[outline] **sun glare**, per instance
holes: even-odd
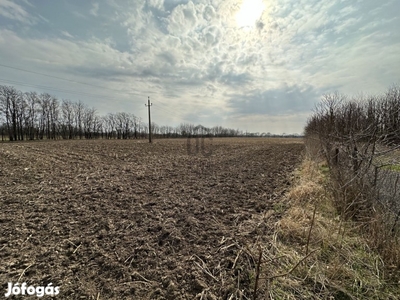
[[[239,27],[244,28],[251,28],[255,27],[257,20],[260,18],[263,11],[265,7],[262,0],[243,0],[243,2],[239,11],[236,15],[236,22]]]

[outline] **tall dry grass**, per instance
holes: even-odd
[[[311,154],[306,156],[301,166],[297,172],[295,185],[287,195],[285,206],[288,207],[283,216],[276,224],[272,242],[262,248],[262,262],[258,285],[260,298],[263,292],[263,299],[398,299],[399,288],[388,280],[388,267],[383,260],[382,255],[371,249],[369,241],[362,234],[356,224],[342,218],[336,211],[330,191],[329,170],[322,160],[315,159],[317,156]]]

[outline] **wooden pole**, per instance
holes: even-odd
[[[151,115],[150,108],[152,105],[152,103],[150,103],[150,97],[148,97],[148,103],[147,105],[145,104],[148,108],[148,112],[149,124],[149,143],[152,143],[152,138],[151,123]]]

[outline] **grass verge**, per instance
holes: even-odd
[[[395,276],[388,276],[386,267],[382,257],[370,248],[366,239],[361,234],[355,223],[343,221],[336,213],[331,196],[328,192],[327,185],[329,184],[328,173],[323,163],[316,163],[306,157],[297,173],[295,185],[288,194],[284,204],[287,208],[282,217],[275,225],[274,237],[270,244],[262,246],[260,250],[262,263],[257,278],[257,293],[253,299],[398,299],[400,292],[399,283]]]

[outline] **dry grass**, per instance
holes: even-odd
[[[400,291],[397,281],[393,284],[385,281],[385,273],[387,269],[380,256],[369,248],[366,240],[362,238],[357,228],[352,224],[341,220],[336,214],[330,197],[325,186],[329,183],[324,174],[325,166],[321,163],[315,163],[310,159],[306,158],[297,174],[296,184],[287,195],[286,204],[288,208],[281,219],[277,222],[273,240],[270,244],[263,247],[263,261],[258,296],[267,299],[398,299]]]

